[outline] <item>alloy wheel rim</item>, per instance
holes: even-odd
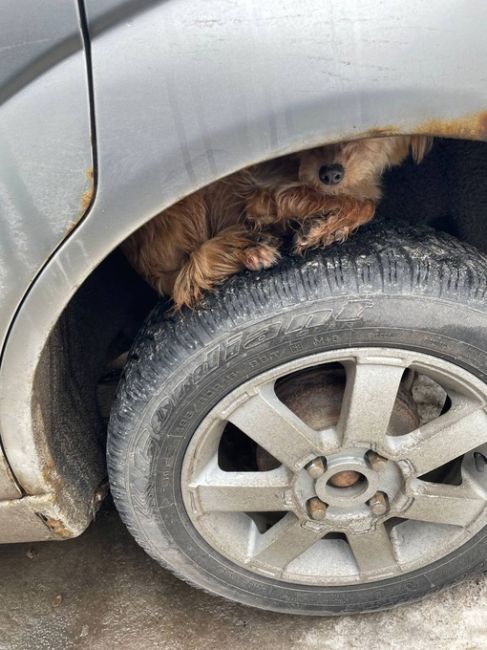
[[[299,359],[265,372],[238,387],[217,404],[201,423],[188,445],[182,465],[181,483],[183,499],[188,516],[202,539],[220,554],[251,573],[287,582],[325,586],[341,586],[391,578],[426,566],[461,547],[487,523],[487,386],[468,371],[436,357],[405,350],[382,348],[357,348],[328,352]],[[276,386],[281,379],[305,370],[339,363],[346,377],[337,423],[318,430],[310,426],[277,397]],[[390,426],[406,371],[428,377],[446,393],[449,408],[415,429],[392,436]],[[276,460],[276,466],[262,471],[229,471],[221,468],[219,452],[222,436],[230,422]],[[432,474],[450,466],[455,467],[455,479],[430,480]]]

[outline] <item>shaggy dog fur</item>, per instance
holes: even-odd
[[[193,193],[150,220],[123,243],[122,248],[132,266],[160,293],[171,296],[177,310],[184,305],[195,306],[204,293],[233,274],[245,269],[258,270],[272,266],[280,257],[279,249],[284,235],[294,228],[293,252],[301,254],[307,249],[345,240],[355,229],[373,218],[376,205],[381,197],[381,176],[387,168],[400,164],[411,151],[414,160],[419,163],[431,146],[431,139],[423,136],[396,136],[380,138],[370,138],[316,148],[246,168]]]

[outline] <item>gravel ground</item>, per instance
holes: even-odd
[[[235,650],[294,649],[339,650],[396,648],[470,650],[487,648],[487,577],[477,578],[418,604],[383,613],[335,618],[304,618],[268,613],[229,603],[191,588],[162,569],[139,548],[125,530],[114,510],[108,508],[99,513],[96,521],[84,535],[72,541],[0,546],[0,650],[69,650],[73,648],[141,650]]]

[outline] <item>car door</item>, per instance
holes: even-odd
[[[10,322],[31,281],[58,244],[83,215],[90,200],[93,186],[93,161],[91,139],[88,78],[81,19],[76,0],[43,0],[3,0],[0,16],[0,346],[3,341]]]
[[[31,282],[58,245],[84,214],[90,202],[93,191],[93,161],[91,137],[89,89],[86,56],[82,27],[83,21],[76,0],[3,0],[0,17],[0,351],[15,314]],[[21,494],[0,447],[0,501],[18,498]]]

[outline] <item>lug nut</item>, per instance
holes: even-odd
[[[315,520],[320,521],[324,520],[326,515],[327,505],[323,502],[317,497],[312,497],[314,498],[309,499],[307,503],[308,513],[311,519]]]
[[[387,459],[373,451],[369,451],[366,455],[367,460],[371,467],[375,471],[382,471],[385,469],[388,462],[388,459]]]
[[[388,505],[387,496],[382,492],[377,492],[372,496],[368,502],[370,509],[374,515],[379,516],[386,514],[388,510]]]
[[[323,475],[325,471],[326,467],[324,459],[320,457],[317,457],[309,463],[306,467],[306,469],[311,477],[311,478],[316,479]]]

